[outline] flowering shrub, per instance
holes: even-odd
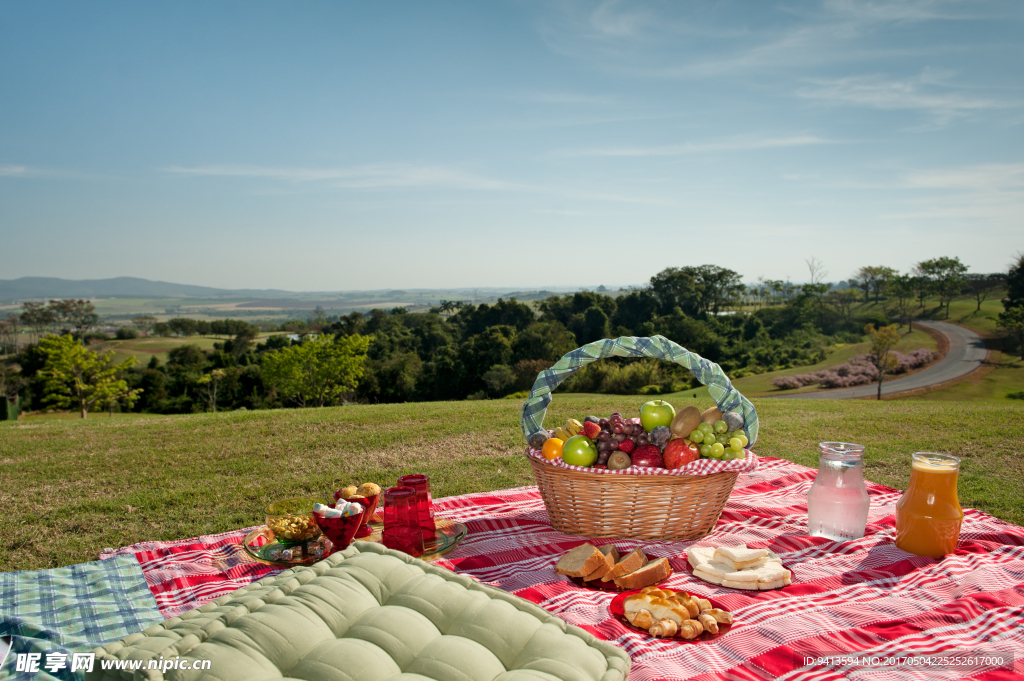
[[[879,374],[871,356],[866,353],[855,357],[840,365],[810,373],[779,377],[773,380],[773,385],[781,390],[789,390],[811,385],[819,385],[825,388],[849,387],[873,383],[878,381]],[[897,360],[897,366],[889,373],[902,374],[932,362],[937,358],[937,353],[927,349],[919,349],[907,354],[896,352],[889,353]]]

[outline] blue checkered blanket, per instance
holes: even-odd
[[[81,671],[71,671],[74,653],[87,653],[98,647],[163,621],[155,600],[146,583],[142,570],[134,556],[126,555],[104,560],[48,570],[0,573],[0,636],[10,638],[11,649],[0,671],[0,679],[49,679],[78,680],[83,678]],[[16,671],[17,654],[37,655],[38,672]]]

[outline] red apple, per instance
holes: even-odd
[[[646,445],[636,449],[631,456],[633,466],[664,468],[664,460],[658,447],[654,445]]]
[[[671,469],[677,469],[700,458],[700,454],[698,448],[687,439],[680,438],[671,440],[666,444],[664,452],[664,463],[666,468]]]

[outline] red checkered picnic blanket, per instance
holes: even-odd
[[[668,556],[675,572],[664,586],[706,596],[734,614],[735,626],[712,641],[695,643],[653,639],[623,626],[609,614],[608,605],[615,594],[584,589],[553,572],[554,562],[582,539],[554,531],[535,486],[435,500],[438,515],[467,524],[468,538],[438,564],[531,601],[627,651],[633,659],[630,681],[693,679],[948,679],[971,678],[990,680],[1024,677],[1024,530],[975,510],[966,511],[958,552],[940,561],[906,554],[893,545],[896,490],[869,482],[871,506],[865,538],[841,543],[807,536],[806,497],[816,471],[784,460],[761,458],[758,471],[740,476],[714,533],[697,542],[612,541],[623,554],[640,545],[650,557]],[[238,546],[242,531],[182,542],[142,544],[107,554],[135,552],[162,612],[170,617],[273,572],[273,568],[250,562]],[[740,545],[773,550],[793,572],[793,585],[769,592],[746,592],[710,585],[693,577],[686,569],[685,551],[692,545]],[[981,665],[941,669],[934,666],[878,666],[862,663],[805,664],[804,658],[827,654],[888,658],[912,656],[954,656],[967,652],[1016,654],[1013,669]],[[918,665],[942,661],[932,657],[918,659]]]

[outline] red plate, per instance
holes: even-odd
[[[635,626],[626,619],[624,612],[624,601],[629,597],[642,591],[638,589],[621,593],[613,599],[609,606],[610,613],[627,628],[645,635],[650,636],[647,630]],[[672,641],[682,643],[698,643],[715,639],[725,633],[731,628],[731,624],[719,624],[719,634],[711,634],[705,631],[700,635],[693,639],[683,639],[678,637],[666,638],[660,640]],[[720,607],[712,599],[705,599],[710,602],[713,608]]]

